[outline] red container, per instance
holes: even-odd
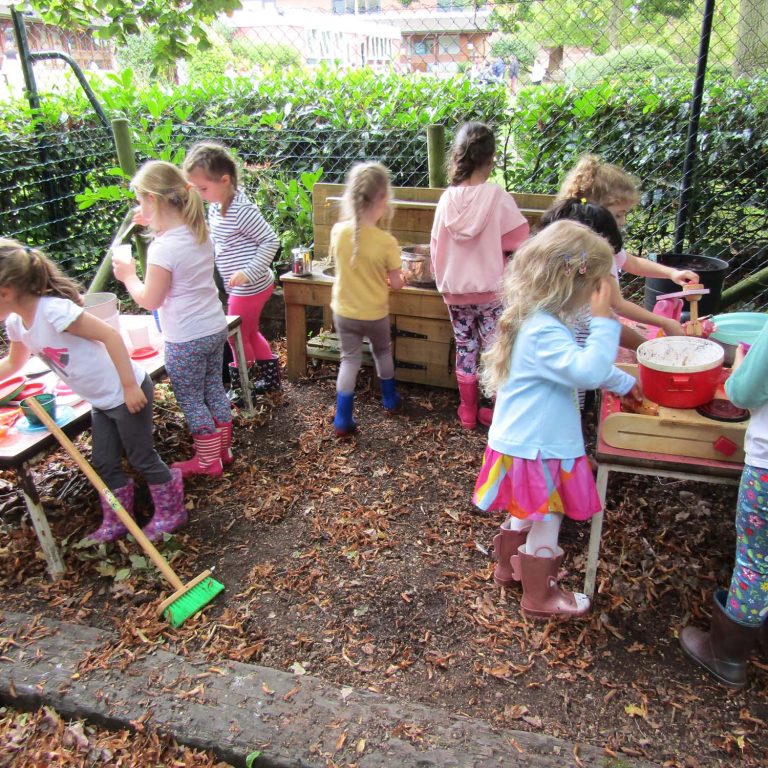
[[[663,406],[684,409],[694,408],[712,400],[721,378],[724,351],[717,343],[708,340],[694,337],[662,337],[641,344],[637,351],[638,364],[641,384],[646,398]]]

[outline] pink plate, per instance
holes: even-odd
[[[151,347],[144,347],[135,349],[130,355],[131,359],[137,360],[146,359],[154,356],[158,354],[158,350],[156,348],[149,346]]]
[[[23,388],[26,381],[26,376],[15,376],[0,382],[0,405],[14,398]]]
[[[16,403],[26,398],[41,394],[45,391],[46,385],[42,382],[32,382],[25,385],[21,391],[13,398],[12,402]]]

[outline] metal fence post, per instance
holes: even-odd
[[[15,6],[11,6],[11,12],[15,38],[25,84],[26,97],[34,113],[38,114],[41,105],[30,54],[24,18]],[[49,230],[53,239],[63,238],[66,234],[66,229],[61,220],[60,208],[57,201],[58,191],[51,179],[43,177],[42,182],[45,198],[45,203],[49,216]],[[44,129],[40,122],[36,120],[35,131],[38,135],[38,153],[41,165],[45,169],[49,163],[49,156],[44,141]]]
[[[714,11],[714,0],[706,0],[702,22],[696,72],[685,153],[683,175],[676,219],[674,253],[682,253],[689,216],[692,180],[696,161],[699,121],[701,113],[704,86]]]

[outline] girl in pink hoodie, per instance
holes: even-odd
[[[515,250],[528,236],[530,225],[519,210],[513,197],[499,186],[488,182],[495,161],[495,138],[490,128],[483,123],[464,123],[455,137],[449,160],[449,185],[438,202],[431,234],[431,258],[437,286],[447,305],[456,341],[456,374],[460,397],[458,415],[464,429],[474,429],[478,420],[487,427],[492,419],[492,409],[478,409],[479,396],[477,371],[480,354],[490,345],[502,307],[500,292],[506,252]]]

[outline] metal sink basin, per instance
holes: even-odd
[[[328,267],[327,267],[322,270],[322,274],[327,277],[334,278],[335,278],[335,268],[334,266],[330,266]]]

